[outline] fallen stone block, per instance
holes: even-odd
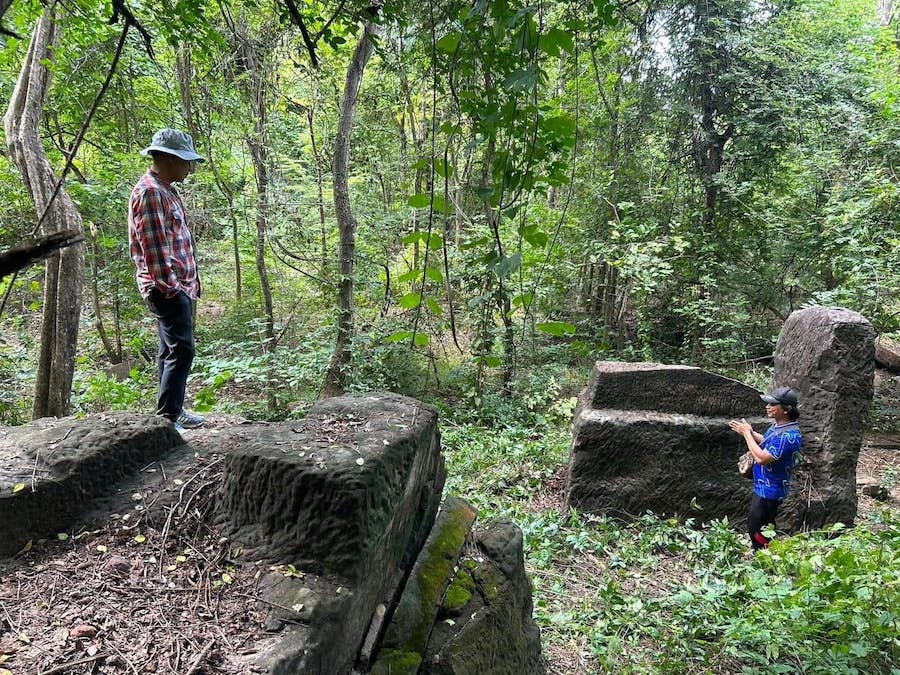
[[[541,652],[540,631],[532,616],[532,586],[524,567],[521,530],[510,522],[500,520],[476,532],[447,591],[428,643],[419,672],[423,675],[543,675],[548,671]]]
[[[371,670],[374,675],[416,675],[436,617],[467,537],[476,517],[474,510],[464,501],[451,496],[445,502],[412,570],[384,637],[381,650]]]

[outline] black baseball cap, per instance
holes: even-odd
[[[771,404],[778,404],[786,406],[797,406],[798,402],[798,397],[796,393],[788,387],[780,387],[767,394],[761,395],[761,399],[765,402]]]

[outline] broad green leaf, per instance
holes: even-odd
[[[401,239],[402,243],[406,244],[410,244],[415,243],[419,241],[424,241],[427,237],[427,233],[422,231],[418,231],[410,233]]]
[[[17,493],[21,491],[26,487],[26,483],[18,483],[14,485],[13,490],[13,494]]]
[[[550,239],[547,233],[541,230],[540,231],[536,225],[527,227],[522,231],[522,235],[526,242],[536,248],[544,248]]]
[[[442,309],[434,298],[428,297],[425,302],[428,308],[434,315],[438,316],[442,316]]]
[[[435,194],[434,198],[433,205],[434,212],[444,214],[452,214],[454,211],[453,204],[445,200],[443,196]]]
[[[398,283],[407,283],[411,281],[417,281],[421,279],[421,271],[418,269],[413,269],[401,275],[397,279]]]
[[[146,541],[146,537],[141,534],[139,534],[134,537],[134,541],[138,543],[143,543]]]
[[[436,41],[435,46],[437,50],[451,55],[457,51],[461,38],[461,33],[457,32],[451,32]]]
[[[440,234],[432,233],[428,241],[428,246],[430,250],[440,250],[443,246],[443,238]]]
[[[491,367],[499,367],[502,362],[500,358],[495,356],[487,356],[483,358],[485,364]]]
[[[69,535],[64,532],[62,532],[57,534],[57,539],[60,541],[65,541],[69,539]]]
[[[443,160],[443,157],[435,160],[435,169],[438,174],[442,177],[450,177],[453,175],[454,167]]]
[[[418,307],[421,303],[421,295],[416,292],[410,292],[405,295],[401,298],[399,303],[401,307],[408,309],[412,309]]]
[[[563,322],[545,322],[536,324],[536,328],[541,331],[556,336],[561,336],[565,334],[574,334],[576,330],[575,326],[571,324]]]
[[[426,346],[430,341],[428,336],[424,333],[417,332],[415,335],[414,342],[415,346]]]
[[[515,253],[514,255],[507,257],[504,256],[496,265],[496,272],[499,278],[506,278],[520,267],[522,259],[521,253]]]
[[[402,342],[408,340],[412,337],[412,331],[399,331],[385,338],[385,342]]]
[[[533,293],[524,293],[516,296],[512,299],[511,304],[515,307],[522,306],[526,308],[530,306],[533,299]]]
[[[431,198],[429,194],[423,193],[413,195],[408,198],[408,205],[415,208],[423,208],[428,207],[431,203]]]
[[[426,276],[431,280],[437,283],[443,283],[444,279],[442,272],[438,269],[433,267],[426,268]]]
[[[555,56],[560,56],[560,49],[563,49],[570,53],[574,52],[574,40],[572,34],[559,28],[550,28],[546,33],[540,36],[539,45],[541,50],[550,55]]]

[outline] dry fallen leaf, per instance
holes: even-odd
[[[80,624],[69,630],[69,636],[73,639],[93,638],[97,633],[97,629],[93,626],[89,624]]]

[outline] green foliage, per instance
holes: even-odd
[[[153,378],[147,369],[132,368],[127,379],[120,381],[115,377],[102,372],[92,374],[83,379],[79,376],[74,383],[73,407],[77,413],[88,414],[110,410],[150,412],[154,407],[155,394]]]

